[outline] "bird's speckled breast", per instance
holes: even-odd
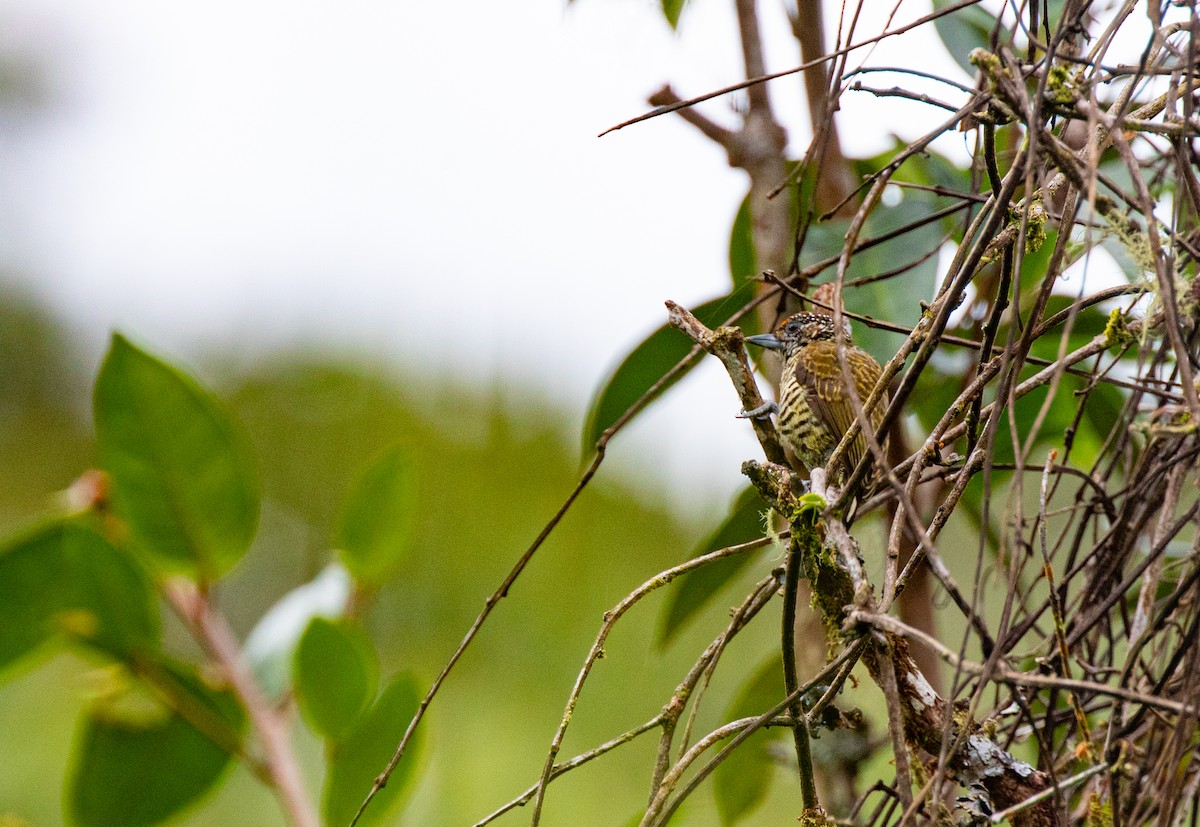
[[[824,466],[836,445],[836,441],[826,426],[819,421],[807,401],[808,390],[798,381],[794,370],[785,370],[781,381],[778,426],[780,437],[786,447],[809,469]]]

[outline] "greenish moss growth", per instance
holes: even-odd
[[[845,607],[854,602],[854,588],[849,576],[838,560],[836,551],[824,542],[824,533],[816,512],[804,511],[797,514],[795,519],[790,521],[792,536],[790,553],[799,555],[803,575],[810,582],[811,606],[820,613],[827,637],[831,642],[840,639]]]
[[[1056,64],[1050,67],[1047,77],[1046,91],[1048,100],[1056,104],[1065,105],[1073,104],[1080,95],[1074,78],[1068,68],[1062,64]]]
[[[1034,253],[1038,251],[1046,240],[1045,224],[1047,219],[1047,214],[1041,199],[1036,197],[1030,201],[1025,212],[1026,220],[1025,253]],[[1020,218],[1016,218],[1019,226]]]
[[[1111,803],[1102,799],[1098,793],[1093,792],[1089,798],[1088,811],[1085,823],[1087,827],[1110,827],[1113,823]]]
[[[975,48],[970,53],[968,57],[971,64],[990,76],[998,74],[1001,70],[1001,63],[998,56],[982,48]]]
[[[1022,206],[1009,206],[1006,227],[992,239],[980,261],[981,266],[992,263],[1000,259],[1002,252],[1016,241],[1024,223],[1025,235],[1024,249],[1026,253],[1036,253],[1041,247],[1047,238],[1045,226],[1047,214],[1040,198],[1033,198]]]
[[[744,339],[743,333],[741,329],[737,327],[726,326],[718,328],[713,331],[712,344],[727,349],[735,349],[741,346]]]
[[[1144,271],[1151,272],[1155,271],[1155,262],[1149,239],[1142,227],[1129,216],[1122,212],[1110,198],[1098,196],[1095,203],[1096,210],[1105,220],[1111,231],[1121,243],[1134,263]]]
[[[1123,348],[1137,343],[1137,338],[1130,329],[1123,312],[1118,308],[1114,308],[1109,314],[1104,331],[1106,347],[1111,348]]]

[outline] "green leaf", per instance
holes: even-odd
[[[1025,442],[1031,433],[1033,424],[1049,393],[1049,388],[1044,386],[1035,389],[1001,410],[999,426],[994,439],[993,462],[1000,465],[1011,465],[1016,461],[1009,422],[1015,422],[1015,430]],[[1066,429],[1071,425],[1077,404],[1073,393],[1080,385],[1074,377],[1064,377],[1058,387],[1054,402],[1050,405],[1040,428],[1030,461],[1037,465],[1044,461],[1045,450],[1052,447],[1062,453]]]
[[[940,222],[927,223],[918,227],[911,227],[914,221],[935,211],[941,204],[930,193],[901,190],[895,204],[877,206],[868,217],[861,236],[862,240],[881,237],[889,233],[909,229],[886,241],[854,253],[847,271],[847,281],[892,272],[902,267],[908,268],[885,279],[845,290],[843,298],[848,310],[911,327],[921,315],[920,300],[933,294],[937,276],[937,249],[942,242],[944,230]],[[840,254],[844,246],[848,220],[836,219],[811,226],[802,258],[803,266]],[[853,335],[857,344],[875,355],[881,363],[897,351],[904,336],[855,322]],[[837,268],[830,266],[825,280],[833,280]]]
[[[417,513],[415,474],[407,452],[398,447],[387,452],[368,469],[353,487],[343,512],[338,540],[344,562],[356,580],[372,585],[379,585],[391,575],[402,562],[413,536]]]
[[[1023,252],[1021,259],[1020,285],[1018,294],[1022,302],[1022,313],[1023,317],[1035,301],[1035,297],[1042,283],[1046,278],[1049,271],[1053,251],[1056,245],[1057,233],[1053,230],[1047,230],[1045,240],[1036,250]],[[1061,274],[1056,274],[1056,278],[1061,278]]]
[[[947,410],[953,405],[965,383],[963,377],[969,373],[973,377],[978,358],[977,352],[960,349],[940,348],[934,352],[927,368],[919,377],[912,399],[920,400],[920,404],[912,405],[910,409],[926,432],[933,429]],[[961,446],[948,446],[942,454],[947,454],[954,450],[962,450],[965,440]]]
[[[1056,31],[1066,5],[1066,0],[1050,0],[1045,5],[1049,15],[1044,15],[1040,17],[1039,33],[1044,34],[1051,32]]]
[[[1102,382],[1092,388],[1087,400],[1084,419],[1075,435],[1071,457],[1072,465],[1081,468],[1090,468],[1098,458],[1114,422],[1120,421],[1126,398],[1126,392],[1110,384]]]
[[[1108,324],[1108,315],[1098,308],[1094,306],[1078,310],[1072,323],[1071,332],[1068,338],[1068,351],[1077,349],[1084,346],[1097,336],[1103,334]],[[1057,359],[1063,331],[1066,329],[1066,322],[1062,321],[1033,342],[1030,351],[1031,355],[1050,361]],[[1072,297],[1053,295],[1047,300],[1042,319],[1048,319],[1059,313],[1067,310],[1074,300]],[[1008,327],[1003,327],[1006,337]],[[1042,370],[1039,365],[1034,370]]]
[[[939,186],[951,191],[970,192],[972,172],[969,167],[960,168],[946,156],[931,149],[921,153],[910,155],[894,173],[891,180],[932,186]],[[868,161],[869,168],[858,173],[867,176],[884,168],[897,155],[908,150],[910,146],[908,141],[893,136],[892,148]],[[962,213],[943,219],[943,226],[948,229],[962,229]],[[945,206],[947,202],[938,200],[937,206]]]
[[[246,638],[243,653],[260,687],[271,701],[278,701],[292,688],[293,659],[300,639],[313,617],[338,618],[345,613],[352,587],[351,577],[343,565],[336,561],[330,563],[313,579],[291,590],[276,602],[264,613]]]
[[[380,697],[347,738],[334,744],[329,752],[329,770],[324,790],[323,809],[326,824],[336,825],[348,824],[372,788],[374,780],[387,765],[418,706],[418,696],[414,680],[411,675],[401,674],[385,689]],[[420,735],[419,731],[386,785],[375,797],[358,823],[363,827],[383,823],[399,804],[417,757]]]
[[[112,475],[114,506],[127,522],[136,544],[165,569],[212,581],[229,570],[248,549],[255,533],[259,509],[257,482],[248,448],[215,398],[188,376],[139,349],[116,333],[95,386],[95,419],[101,465]]]
[[[64,633],[72,639],[82,640],[119,658],[141,651],[157,649],[161,624],[155,596],[147,576],[134,561],[92,530],[72,522],[60,521],[42,526],[0,548],[0,670],[52,638]]]
[[[145,695],[125,694],[118,699],[92,708],[85,715],[76,748],[68,793],[69,822],[80,827],[139,827],[161,823],[170,818],[211,789],[233,759],[230,752],[205,735],[181,715],[160,706]],[[173,675],[193,702],[217,723],[240,732],[245,724],[241,711],[231,694],[214,692],[192,676],[180,672]]]
[[[749,193],[742,201],[736,214],[732,225],[729,246],[729,255],[730,273],[735,294],[757,276],[759,271],[753,233],[753,221]]]
[[[661,6],[665,18],[673,30],[677,28],[681,13],[687,0],[662,0]]]
[[[758,261],[754,236],[754,223],[749,192],[740,203],[731,228],[729,247],[729,255],[732,295],[749,297],[752,293],[742,292],[755,283],[761,269]],[[776,198],[788,198],[790,226],[796,227],[807,210],[811,211],[812,194],[815,184],[815,177],[810,168],[803,171],[799,179],[782,187]]]
[[[294,658],[294,682],[299,708],[305,719],[316,732],[326,737],[337,739],[347,735],[374,696],[378,677],[378,665],[373,647],[361,629],[348,621],[338,622],[318,617],[313,619],[299,642]]]
[[[714,791],[718,810],[723,825],[732,825],[743,819],[762,803],[768,791],[773,775],[774,762],[769,752],[769,745],[774,736],[764,730],[754,734],[717,767],[714,773]],[[782,676],[782,662],[778,656],[763,664],[743,688],[727,713],[730,720],[760,715],[778,703],[785,695]]]
[[[935,19],[935,30],[952,57],[969,76],[974,77],[977,69],[970,64],[969,55],[974,48],[983,48],[991,51],[991,34],[999,25],[997,19],[980,5],[972,5]],[[933,0],[934,11],[941,11],[953,4],[953,0]]]
[[[660,620],[659,645],[667,645],[688,622],[717,596],[722,588],[734,579],[755,557],[751,554],[740,554],[722,559],[686,573],[678,578],[671,589]],[[764,535],[763,514],[769,509],[753,487],[748,487],[737,495],[724,522],[693,551],[692,558],[726,547],[752,541]]]
[[[687,356],[693,344],[686,336],[665,323],[634,348],[605,381],[592,400],[583,434],[583,450],[586,455],[608,427],[614,424],[631,406],[672,368]],[[728,297],[722,297],[704,303],[692,311],[699,320],[709,327],[714,327],[725,321],[739,307]],[[685,375],[697,363],[693,362],[656,391],[654,400]],[[748,317],[742,323],[751,325],[754,321]]]

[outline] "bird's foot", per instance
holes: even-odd
[[[755,419],[774,414],[778,412],[778,407],[775,402],[769,401],[749,411],[741,410],[736,416],[736,418],[747,419]]]

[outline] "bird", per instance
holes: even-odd
[[[855,409],[839,363],[835,324],[832,315],[800,311],[782,320],[774,332],[745,337],[746,343],[781,352],[784,361],[778,404],[770,403],[738,415],[750,419],[776,412],[780,440],[809,470],[827,465],[834,449],[856,418]],[[843,352],[859,405],[865,404],[883,372],[878,361],[847,339]],[[831,480],[842,485],[867,450],[865,436],[860,432],[848,448],[837,468],[830,469]],[[888,403],[886,391],[868,415],[872,430],[881,441],[878,430]]]

